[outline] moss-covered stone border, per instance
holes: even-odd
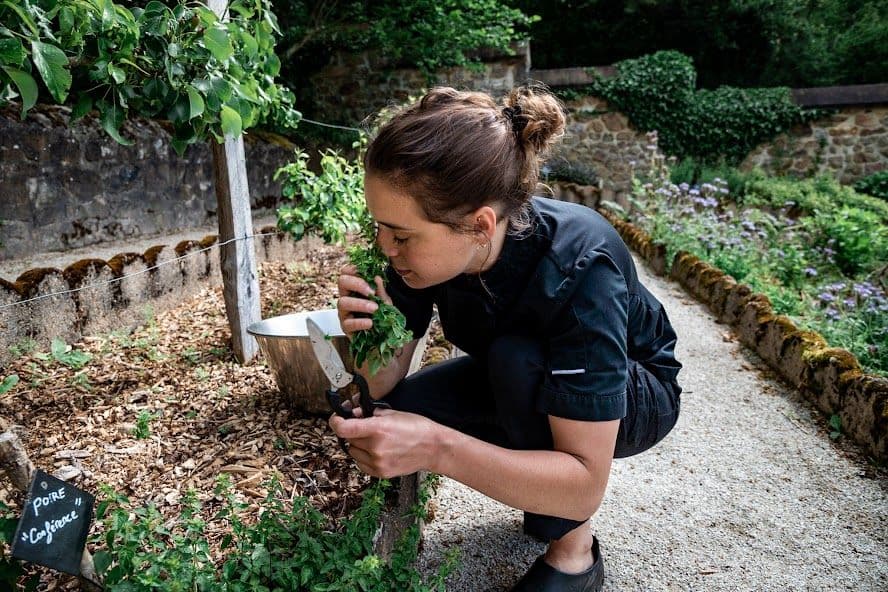
[[[0,278],[0,305],[14,305],[0,308],[0,370],[8,363],[11,348],[30,338],[35,340],[40,348],[47,349],[52,339],[57,337],[69,342],[141,321],[144,307],[150,304],[155,311],[179,302],[185,296],[194,294],[208,284],[214,285],[222,282],[218,250],[211,248],[219,243],[217,235],[209,235],[198,241],[182,241],[175,245],[154,245],[142,253],[120,253],[108,260],[89,258],[74,262],[63,270],[52,268],[29,269],[13,281]],[[296,242],[272,225],[253,231],[263,235],[254,241],[258,261],[288,261],[303,258],[320,244],[319,239],[309,238]],[[50,294],[56,295],[24,304],[15,303]]]
[[[854,355],[843,349],[830,347],[824,338],[816,332],[801,330],[786,316],[775,314],[767,296],[753,292],[749,286],[737,282],[729,275],[692,254],[677,252],[672,262],[670,276],[678,281],[692,294],[708,306],[718,319],[734,328],[741,342],[752,349],[787,382],[798,390],[827,416],[838,415],[841,420],[841,431],[864,449],[865,453],[882,462],[888,461],[888,379],[864,373]],[[658,275],[666,275],[666,245],[653,242],[647,233],[607,211],[600,211],[618,231],[627,245],[641,255]]]

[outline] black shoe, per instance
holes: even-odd
[[[544,562],[543,556],[539,556],[528,571],[511,590],[511,592],[598,592],[602,589],[604,578],[604,568],[597,538],[593,537],[592,551],[594,562],[590,568],[578,574],[569,574],[561,572]]]

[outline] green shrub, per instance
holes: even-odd
[[[598,77],[586,91],[607,100],[610,107],[625,113],[635,127],[643,131],[657,131],[659,146],[668,154],[680,158],[693,157],[710,164],[722,161],[735,165],[757,145],[788,129],[792,125],[819,117],[823,111],[800,109],[792,100],[788,88],[745,89],[728,87],[696,90],[696,74],[691,59],[676,51],[661,51],[640,58],[621,61],[615,64],[617,75],[611,78]]]
[[[883,200],[888,201],[888,170],[881,171],[861,179],[854,184],[854,188],[857,192],[869,195]]]
[[[763,207],[778,209],[788,204],[806,213],[828,212],[845,205],[872,213],[888,225],[888,203],[870,196],[858,193],[852,188],[840,184],[828,175],[823,175],[807,180],[766,176],[760,170],[748,175],[742,194],[738,194],[737,201],[746,207]]]
[[[229,5],[229,21],[223,22],[207,7],[198,3],[151,1],[132,8],[106,0],[29,0],[0,3],[0,94],[0,105],[12,101],[20,102],[23,118],[39,98],[72,106],[72,121],[95,109],[105,131],[123,145],[132,142],[120,134],[121,125],[130,114],[170,120],[174,129],[173,147],[181,154],[187,145],[214,136],[218,141],[261,123],[275,127],[293,127],[300,116],[293,108],[294,94],[274,81],[282,65],[274,52],[277,23],[269,8],[269,0],[233,0]]]

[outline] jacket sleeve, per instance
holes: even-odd
[[[538,401],[538,410],[549,415],[579,420],[602,421],[623,418],[626,413],[626,387],[628,374],[627,337],[629,294],[626,282],[615,262],[605,254],[595,253],[587,259],[583,275],[576,278],[576,288],[552,323],[545,343],[548,361]]]

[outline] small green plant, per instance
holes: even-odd
[[[875,173],[861,179],[854,184],[854,188],[857,192],[875,197],[888,202],[888,170]]]
[[[74,370],[78,370],[87,364],[93,358],[90,354],[82,351],[74,349],[59,338],[54,338],[51,344],[51,355],[54,360]]]
[[[4,552],[4,548],[11,545],[18,522],[18,516],[0,500],[0,590],[21,590],[25,592],[32,592],[37,589],[39,582],[39,576],[35,574],[25,577],[26,573],[21,562],[10,557]]]
[[[196,367],[194,373],[195,376],[199,382],[204,382],[209,379],[210,373],[206,368],[202,367]]]
[[[198,350],[192,346],[188,346],[184,352],[182,352],[181,356],[188,364],[192,365],[196,365],[200,362],[201,354]]]
[[[19,377],[16,373],[6,377],[0,383],[0,395],[4,394],[8,392],[19,383]]]
[[[133,430],[133,436],[137,439],[145,439],[149,437],[151,433],[150,426],[151,422],[156,419],[158,415],[153,414],[146,410],[142,410],[137,417],[135,428]]]
[[[280,208],[278,212],[278,225],[297,240],[312,231],[328,243],[344,244],[350,234],[358,234],[362,244],[349,246],[348,255],[358,274],[372,285],[376,276],[385,277],[386,258],[375,242],[375,225],[367,210],[363,196],[363,170],[359,161],[351,163],[330,150],[321,157],[322,174],[317,175],[308,168],[308,154],[297,150],[295,161],[276,171],[275,178],[283,177],[282,183],[284,196],[294,201],[293,205]],[[397,308],[373,296],[379,307],[372,316],[373,326],[370,330],[357,332],[350,341],[350,350],[357,366],[368,365],[369,373],[374,374],[389,363],[398,350],[413,339],[412,332],[406,330],[406,319]]]
[[[75,374],[71,380],[71,384],[84,390],[88,391],[92,391],[92,384],[89,378],[87,371],[82,371]]]
[[[842,431],[841,418],[838,414],[833,414],[830,418],[828,423],[830,430],[829,436],[831,440],[836,440],[842,436]]]
[[[30,337],[26,337],[14,345],[9,347],[9,351],[13,358],[18,358],[36,351],[38,345],[37,341]]]

